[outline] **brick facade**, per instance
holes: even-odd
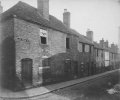
[[[2,42],[1,47],[2,48],[1,51],[2,51],[1,58],[1,64],[2,62],[1,68],[2,80],[3,84],[6,88],[7,85],[8,88],[12,88],[14,86],[15,74],[15,48],[14,33],[14,23],[13,19],[9,19],[7,20],[3,23],[2,21],[2,25],[1,29],[2,29],[1,33],[2,31],[1,35],[2,33],[1,37],[2,41],[0,42]]]
[[[66,34],[50,29],[33,24],[25,21],[21,20],[15,18],[14,21],[14,32],[16,47],[16,73],[20,80],[21,80],[21,60],[25,58],[29,58],[33,60],[32,71],[33,75],[32,77],[33,85],[39,84],[42,83],[42,79],[40,79],[39,74],[39,67],[43,67],[42,61],[44,60],[43,55],[44,54],[48,56],[46,57],[50,57],[57,54],[61,53],[65,53],[66,51]],[[48,30],[48,36],[47,41],[48,43],[44,45],[39,43],[41,42],[40,41],[39,30],[41,28]],[[47,52],[44,53],[44,48]],[[41,73],[42,75],[42,70]]]
[[[10,83],[10,87],[15,87],[16,84],[19,88],[19,84],[21,84],[26,87],[28,84],[33,86],[40,85],[52,82],[65,81],[72,79],[91,75],[96,74],[96,69],[100,67],[101,67],[100,70],[104,68],[102,68],[102,63],[104,63],[105,59],[105,55],[104,53],[106,49],[104,45],[103,46],[104,40],[101,40],[101,43],[100,43],[102,47],[97,46],[96,48],[94,43],[90,38],[90,40],[86,37],[81,35],[77,32],[67,27],[60,21],[54,17],[50,15],[49,16],[49,20],[40,15],[38,9],[32,7],[27,4],[20,2],[13,7],[7,12],[3,13],[2,20],[2,58],[1,56],[2,62],[2,74],[4,81],[5,85],[9,85]],[[101,53],[98,54],[98,58],[95,51],[95,48],[104,50],[103,51],[103,58],[101,57]],[[41,38],[41,35],[45,35],[41,33],[40,34],[40,29],[45,32],[46,36]],[[81,52],[78,48],[79,43],[83,44],[82,45],[82,49]],[[67,38],[69,41],[69,46],[67,46]],[[117,59],[116,57],[117,51],[115,55],[115,60]],[[92,33],[91,36],[88,36],[92,38]],[[69,22],[71,20],[68,20],[68,24]],[[44,43],[42,43],[42,38]],[[44,11],[47,8],[45,7]],[[70,17],[69,15],[68,13],[68,17]],[[85,48],[87,45],[87,49]],[[25,82],[26,80],[27,84]],[[89,48],[91,47],[92,49]]]

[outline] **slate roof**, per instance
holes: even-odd
[[[11,8],[6,11],[2,14],[2,19],[1,17],[2,21],[3,21],[7,19],[12,18],[16,16],[16,17],[30,22],[41,25],[42,26],[54,29],[58,31],[60,31],[64,33],[75,35],[79,37],[81,42],[85,43],[92,44],[92,42],[85,38],[85,37],[74,30],[73,29],[69,29],[59,20],[53,16],[51,15],[49,15],[49,21],[43,18],[37,10],[37,8],[35,8],[23,2],[19,1],[18,3]]]
[[[77,35],[79,37],[79,41],[84,43],[91,44],[93,45],[92,41],[91,41],[88,39],[83,35],[82,35],[75,30],[73,29],[71,29],[71,31],[72,33]]]
[[[98,49],[104,50],[115,53],[115,52],[116,51],[111,48],[109,47],[105,48],[107,47],[102,47],[99,43],[95,42],[94,43],[94,47]]]

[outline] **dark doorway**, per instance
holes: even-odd
[[[70,78],[72,74],[71,69],[71,60],[70,59],[66,59],[65,62],[65,69],[64,69],[66,77],[69,78]]]
[[[26,58],[21,60],[22,68],[22,74],[21,72],[22,76],[22,80],[24,85],[31,85],[32,83],[32,62],[33,64],[32,59]]]
[[[74,75],[77,76],[78,76],[78,65],[77,61],[74,61]]]

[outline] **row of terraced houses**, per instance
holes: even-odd
[[[1,38],[1,52],[2,50],[1,57],[1,74],[3,85],[8,88],[13,88],[14,87],[19,89],[29,87],[50,84],[58,82],[65,81],[88,76],[115,69],[119,67],[118,53],[118,49],[117,45],[113,44],[109,45],[108,41],[100,40],[100,43],[94,42],[93,37],[93,31],[88,29],[85,37],[73,29],[70,28],[70,13],[65,8],[63,15],[63,22],[59,20],[55,17],[49,14],[49,0],[37,0],[37,6],[39,7],[35,8],[21,1],[6,11],[2,13],[2,7],[0,7],[1,15],[1,22],[0,26]]]

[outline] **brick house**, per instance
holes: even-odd
[[[62,22],[53,16],[49,14],[49,0],[37,0],[38,8],[35,8],[27,4],[20,1],[15,5],[14,6],[3,13],[2,14],[1,22],[2,36],[1,42],[2,48],[2,55],[1,59],[2,63],[2,77],[4,85],[8,87],[21,87],[21,83],[24,87],[34,86],[53,82],[63,81],[77,77],[80,77],[94,74],[94,60],[93,45],[94,47],[93,40],[93,34],[92,32],[88,30],[87,35],[86,37],[80,34],[74,30],[70,28],[70,12],[68,12],[65,8],[63,15],[63,22]]]
[[[66,10],[64,11],[63,18],[63,24],[62,22],[51,15],[49,15],[49,0],[37,0],[38,5],[37,9],[27,4],[20,1],[14,6],[3,13],[1,21],[2,25],[1,27],[2,31],[2,70],[3,82],[10,85],[11,88],[13,84],[13,86],[19,82],[22,83],[25,87],[28,86],[34,86],[42,84],[46,82],[49,82],[51,77],[56,77],[55,80],[59,79],[64,76],[68,71],[69,68],[64,68],[70,64],[73,66],[76,65],[77,58],[79,58],[77,52],[79,53],[78,50],[78,41],[80,41],[88,44],[92,44],[92,42],[91,42],[75,31],[71,29],[70,28],[70,13]],[[69,63],[69,62],[70,59],[74,63]],[[67,72],[66,71],[65,69],[67,69]]]

